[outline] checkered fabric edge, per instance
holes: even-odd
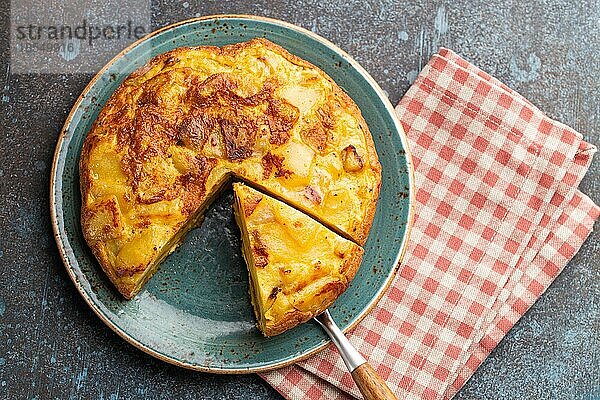
[[[386,296],[352,333],[350,339],[394,390],[403,398],[434,399],[452,396],[511,327],[548,286],[588,235],[599,209],[575,188],[587,169],[594,149],[570,128],[550,119],[524,98],[446,49],[442,49],[426,66],[397,108],[410,140],[415,166],[417,211],[405,262]],[[329,349],[295,367],[263,374],[264,378],[287,398],[342,398],[347,395],[360,396],[336,351]]]

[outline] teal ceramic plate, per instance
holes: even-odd
[[[374,80],[349,56],[331,43],[306,30],[284,22],[260,17],[228,15],[207,17],[182,22],[154,32],[123,51],[97,74],[74,105],[58,141],[52,172],[50,194],[52,220],[58,247],[69,274],[85,300],[104,322],[127,341],[155,357],[185,367],[209,372],[240,373],[264,371],[296,362],[324,348],[329,341],[315,322],[309,322],[273,338],[264,338],[256,328],[248,294],[248,281],[237,228],[232,215],[230,192],[226,192],[210,209],[202,226],[190,233],[181,247],[169,257],[139,295],[127,302],[114,290],[86,245],[81,232],[79,220],[80,198],[78,175],[78,162],[83,141],[91,125],[107,100],[123,79],[154,56],[180,46],[222,45],[264,37],[318,66],[331,76],[358,104],[371,131],[383,169],[383,183],[374,222],[360,269],[348,290],[331,306],[331,312],[342,329],[350,329],[374,306],[391,281],[406,245],[412,215],[413,179],[406,139],[392,106]]]

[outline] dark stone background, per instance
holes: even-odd
[[[0,60],[1,87],[0,144],[0,398],[83,398],[106,399],[154,398],[259,399],[279,398],[278,394],[255,375],[225,376],[198,373],[173,367],[143,354],[110,331],[87,307],[66,275],[52,236],[48,208],[48,186],[51,161],[57,137],[70,108],[91,77],[87,75],[16,75],[10,73],[7,33],[10,27],[9,6],[5,0],[0,6],[2,28]],[[311,29],[336,43],[358,60],[389,94],[393,104],[399,100],[416,74],[440,45],[447,46],[516,89],[551,116],[579,130],[589,142],[600,144],[600,7],[598,0],[573,2],[568,0],[519,2],[431,1],[346,0],[323,3],[307,0],[286,3],[274,1],[191,1],[187,2],[152,2],[154,29],[193,16],[221,13],[249,13],[279,18]],[[600,399],[600,234],[595,232],[552,286],[501,343],[457,397],[461,399]],[[600,164],[595,162],[580,188],[600,203]]]

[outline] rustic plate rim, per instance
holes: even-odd
[[[292,30],[309,37],[323,44],[344,58],[367,82],[374,90],[394,122],[395,127],[404,149],[409,183],[409,196],[407,221],[403,239],[393,268],[386,280],[364,310],[356,318],[354,322],[344,329],[344,333],[354,329],[375,306],[389,287],[397,273],[408,246],[408,242],[414,218],[415,198],[414,168],[407,137],[390,101],[378,84],[365,69],[346,52],[330,41],[304,28],[282,20],[261,16],[245,14],[214,14],[183,20],[157,29],[123,49],[100,69],[85,87],[71,109],[59,134],[53,158],[50,180],[50,213],[53,232],[61,258],[69,276],[86,303],[106,325],[124,340],[146,353],[161,360],[180,367],[203,372],[223,374],[240,374],[264,372],[284,367],[306,359],[326,348],[331,344],[330,340],[311,350],[290,359],[276,362],[265,366],[237,368],[226,368],[194,364],[176,359],[151,348],[132,337],[103,313],[85,291],[76,276],[62,240],[62,233],[59,226],[56,199],[60,193],[56,193],[57,175],[57,168],[66,135],[76,112],[89,91],[111,65],[141,43],[165,31],[184,25],[206,20],[246,19],[265,22]]]

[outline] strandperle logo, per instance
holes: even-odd
[[[63,41],[66,39],[76,39],[85,41],[92,47],[95,41],[100,39],[111,40],[118,40],[125,39],[129,40],[142,38],[147,33],[145,27],[140,25],[134,25],[132,21],[128,20],[126,24],[120,25],[93,25],[88,23],[86,19],[83,19],[82,23],[74,27],[70,25],[57,25],[41,26],[34,24],[16,26],[16,39],[21,41],[38,42],[46,44],[50,41]]]
[[[39,0],[11,0],[10,51],[11,60],[10,67],[12,73],[56,73],[60,74],[81,73],[95,73],[100,69],[112,58],[131,43],[147,35],[151,30],[151,9],[149,0],[129,0],[125,3],[121,0],[62,0],[52,6],[40,7]]]

